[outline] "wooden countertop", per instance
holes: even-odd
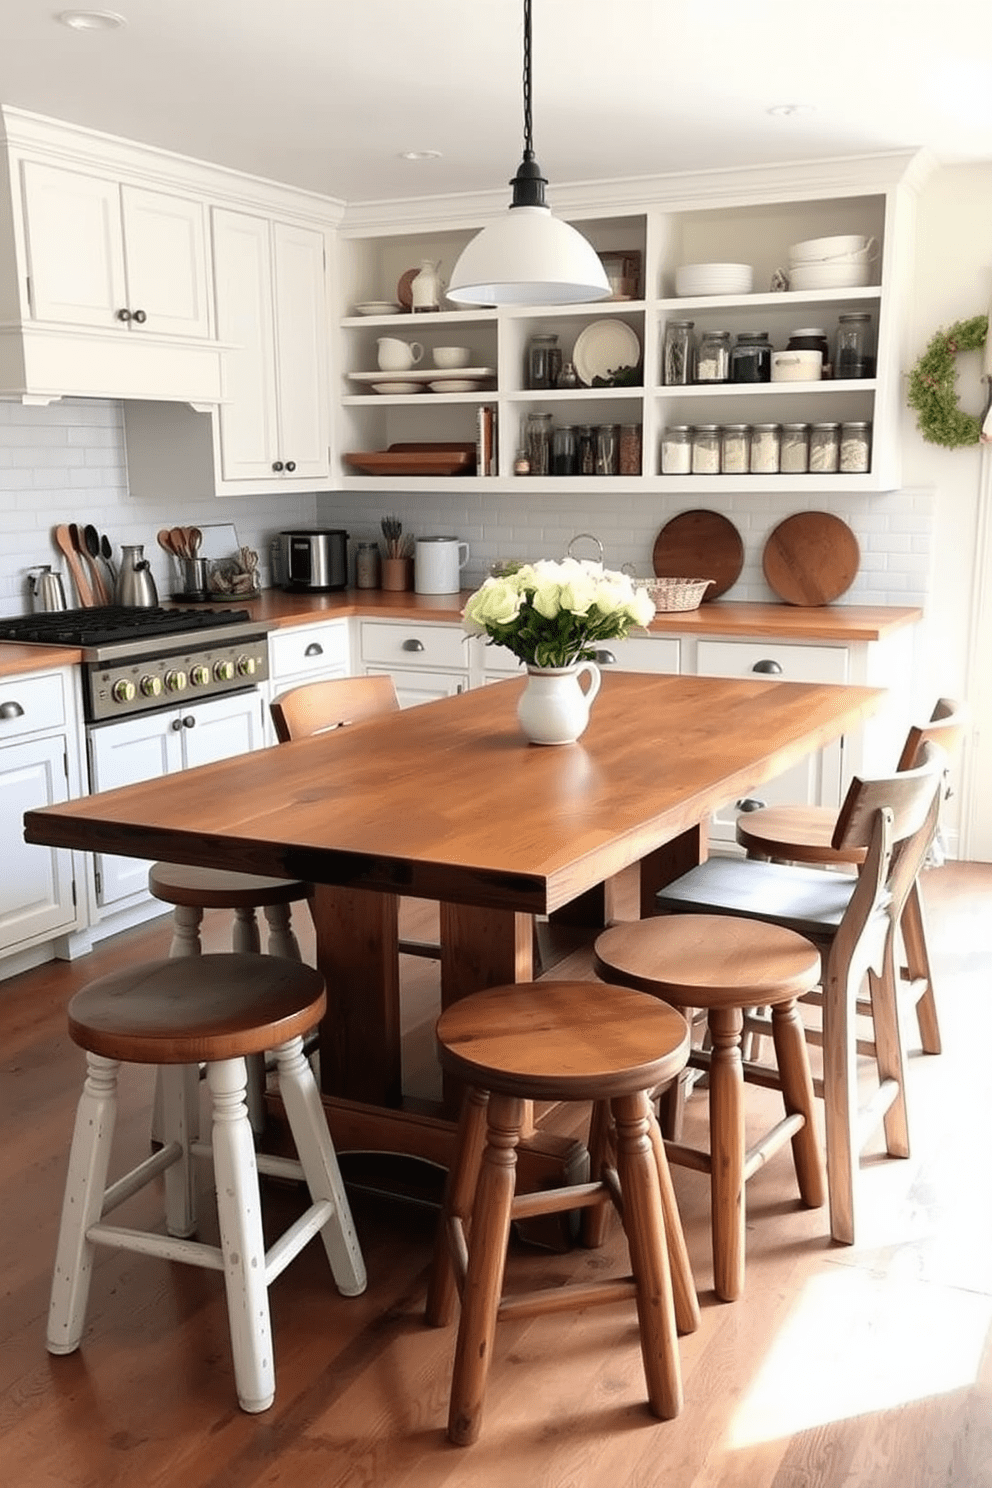
[[[677,633],[730,639],[756,637],[786,641],[854,643],[876,641],[923,618],[921,608],[841,605],[805,608],[785,604],[714,601],[689,612],[670,612],[656,616],[650,628],[652,634]],[[278,628],[352,617],[456,623],[471,590],[452,595],[426,596],[415,593],[350,589],[323,594],[301,594],[270,590],[243,604],[253,618]],[[0,642],[0,678],[77,663],[82,659],[77,647],[47,647]]]

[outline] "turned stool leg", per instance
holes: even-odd
[[[59,1232],[48,1319],[47,1350],[56,1355],[72,1353],[78,1346],[83,1330],[91,1278],[94,1247],[87,1239],[87,1230],[101,1218],[116,1117],[119,1062],[88,1053],[86,1079],[77,1110]]]
[[[170,945],[169,956],[176,957],[198,955],[202,954],[201,929],[204,911],[201,907],[195,906],[175,905],[172,914],[173,937]]]
[[[194,1167],[189,1145],[199,1136],[199,1066],[174,1066],[160,1066],[158,1070],[158,1089],[161,1093],[162,1141],[165,1146],[175,1143],[180,1149],[181,1156],[164,1171],[166,1229],[169,1234],[178,1237],[188,1237],[194,1234],[197,1226]]]
[[[236,1385],[239,1403],[246,1412],[255,1413],[268,1409],[274,1397],[275,1381],[258,1180],[253,1140],[244,1097],[248,1077],[243,1058],[208,1063],[207,1078],[213,1100],[213,1150],[216,1193]]]
[[[604,1168],[615,1166],[615,1157],[611,1108],[609,1102],[605,1100],[593,1102],[588,1141],[590,1180],[597,1181],[601,1178]],[[588,1248],[598,1248],[604,1243],[609,1217],[613,1209],[604,1193],[603,1203],[582,1210],[580,1229],[582,1243]]]
[[[263,906],[263,912],[268,925],[267,954],[302,961],[302,956],[297,939],[292,927],[291,907],[288,903]]]
[[[800,1113],[805,1118],[803,1127],[792,1137],[793,1160],[801,1196],[804,1203],[811,1207],[819,1207],[826,1201],[825,1178],[815,1123],[815,1100],[804,1027],[795,999],[771,1007],[772,1033],[785,1110],[787,1114]]]
[[[650,1134],[653,1117],[646,1093],[612,1098],[612,1107],[617,1131],[617,1167],[623,1198],[623,1224],[628,1243],[635,1280],[642,1355],[651,1409],[655,1415],[667,1420],[678,1416],[683,1400],[674,1305],[663,1216],[658,1167]]]
[[[337,1287],[344,1296],[361,1294],[367,1286],[366,1270],[317,1085],[303,1051],[303,1040],[298,1036],[275,1049],[279,1086],[291,1132],[312,1199],[316,1202],[326,1198],[334,1210],[321,1229],[321,1236]]]
[[[454,1314],[456,1291],[451,1253],[454,1238],[450,1221],[454,1219],[468,1227],[486,1139],[486,1119],[489,1097],[487,1092],[469,1086],[465,1092],[456,1143],[456,1156],[447,1178],[425,1308],[426,1321],[432,1326],[443,1327],[450,1323]]]
[[[652,1112],[648,1131],[656,1162],[669,1261],[677,1327],[680,1334],[692,1333],[699,1326],[700,1314],[697,1293],[661,1129]]]
[[[234,920],[232,930],[232,949],[237,953],[260,953],[261,945],[255,908],[241,906],[234,909]]]
[[[735,1301],[743,1291],[745,1239],[744,1176],[745,1137],[741,1040],[743,1018],[741,1009],[710,1009],[709,1026],[712,1039],[709,1101],[711,1136],[711,1213],[715,1291],[722,1300]]]
[[[498,1308],[502,1291],[516,1174],[516,1148],[524,1115],[524,1102],[518,1098],[492,1094],[489,1102],[487,1136],[473,1210],[469,1253],[453,1370],[447,1435],[456,1445],[471,1445],[479,1436],[487,1378],[493,1350]]]

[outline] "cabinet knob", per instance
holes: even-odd
[[[742,798],[735,803],[735,807],[741,814],[746,814],[760,810],[765,809],[767,803],[757,798]]]
[[[123,322],[129,322],[131,319],[131,312],[126,308],[122,308],[117,311],[117,318]]]
[[[296,467],[296,461],[287,461],[285,464],[286,471],[291,473],[295,471]]]
[[[310,657],[323,655],[323,648],[318,642],[314,641],[309,644],[305,649],[305,657]]]
[[[595,650],[594,657],[595,662],[600,665],[616,665],[616,659],[615,654],[607,648],[604,648]]]
[[[0,719],[5,720],[11,720],[24,716],[24,709],[17,701],[9,701],[0,704]]]
[[[182,720],[182,724],[184,728],[190,729],[194,727],[196,722],[194,715],[186,715]]]
[[[132,319],[137,323],[142,324],[146,322],[147,318],[146,312],[140,309],[133,312]]]
[[[284,469],[283,461],[278,461],[273,462],[272,469],[276,472],[280,472]]]
[[[759,661],[753,666],[752,671],[756,673],[779,675],[783,673],[783,668],[778,662],[773,659],[764,659]]]
[[[183,727],[183,720],[180,718],[175,718],[170,725],[172,731],[177,732],[181,732]]]
[[[401,649],[408,652],[423,652],[425,648],[422,642],[416,638],[410,638],[402,642]]]

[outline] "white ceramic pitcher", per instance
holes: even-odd
[[[393,337],[378,338],[378,365],[381,370],[392,371],[407,371],[420,361],[424,352],[424,346],[418,342],[409,342]]]
[[[446,594],[457,593],[461,587],[460,572],[470,556],[469,544],[449,536],[435,536],[416,539],[414,563],[414,591],[423,594]]]

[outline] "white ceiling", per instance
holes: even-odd
[[[522,3],[516,0],[95,0],[95,8],[119,7],[128,24],[115,32],[73,31],[55,23],[60,0],[2,0],[0,7],[0,102],[354,201],[503,188],[519,161],[522,141]],[[992,48],[989,44],[989,0],[534,0],[534,136],[537,157],[551,183],[568,182],[926,147],[944,164],[992,159]],[[438,150],[442,158],[411,163],[399,158],[403,150]],[[806,105],[806,111],[770,116],[775,105]]]

